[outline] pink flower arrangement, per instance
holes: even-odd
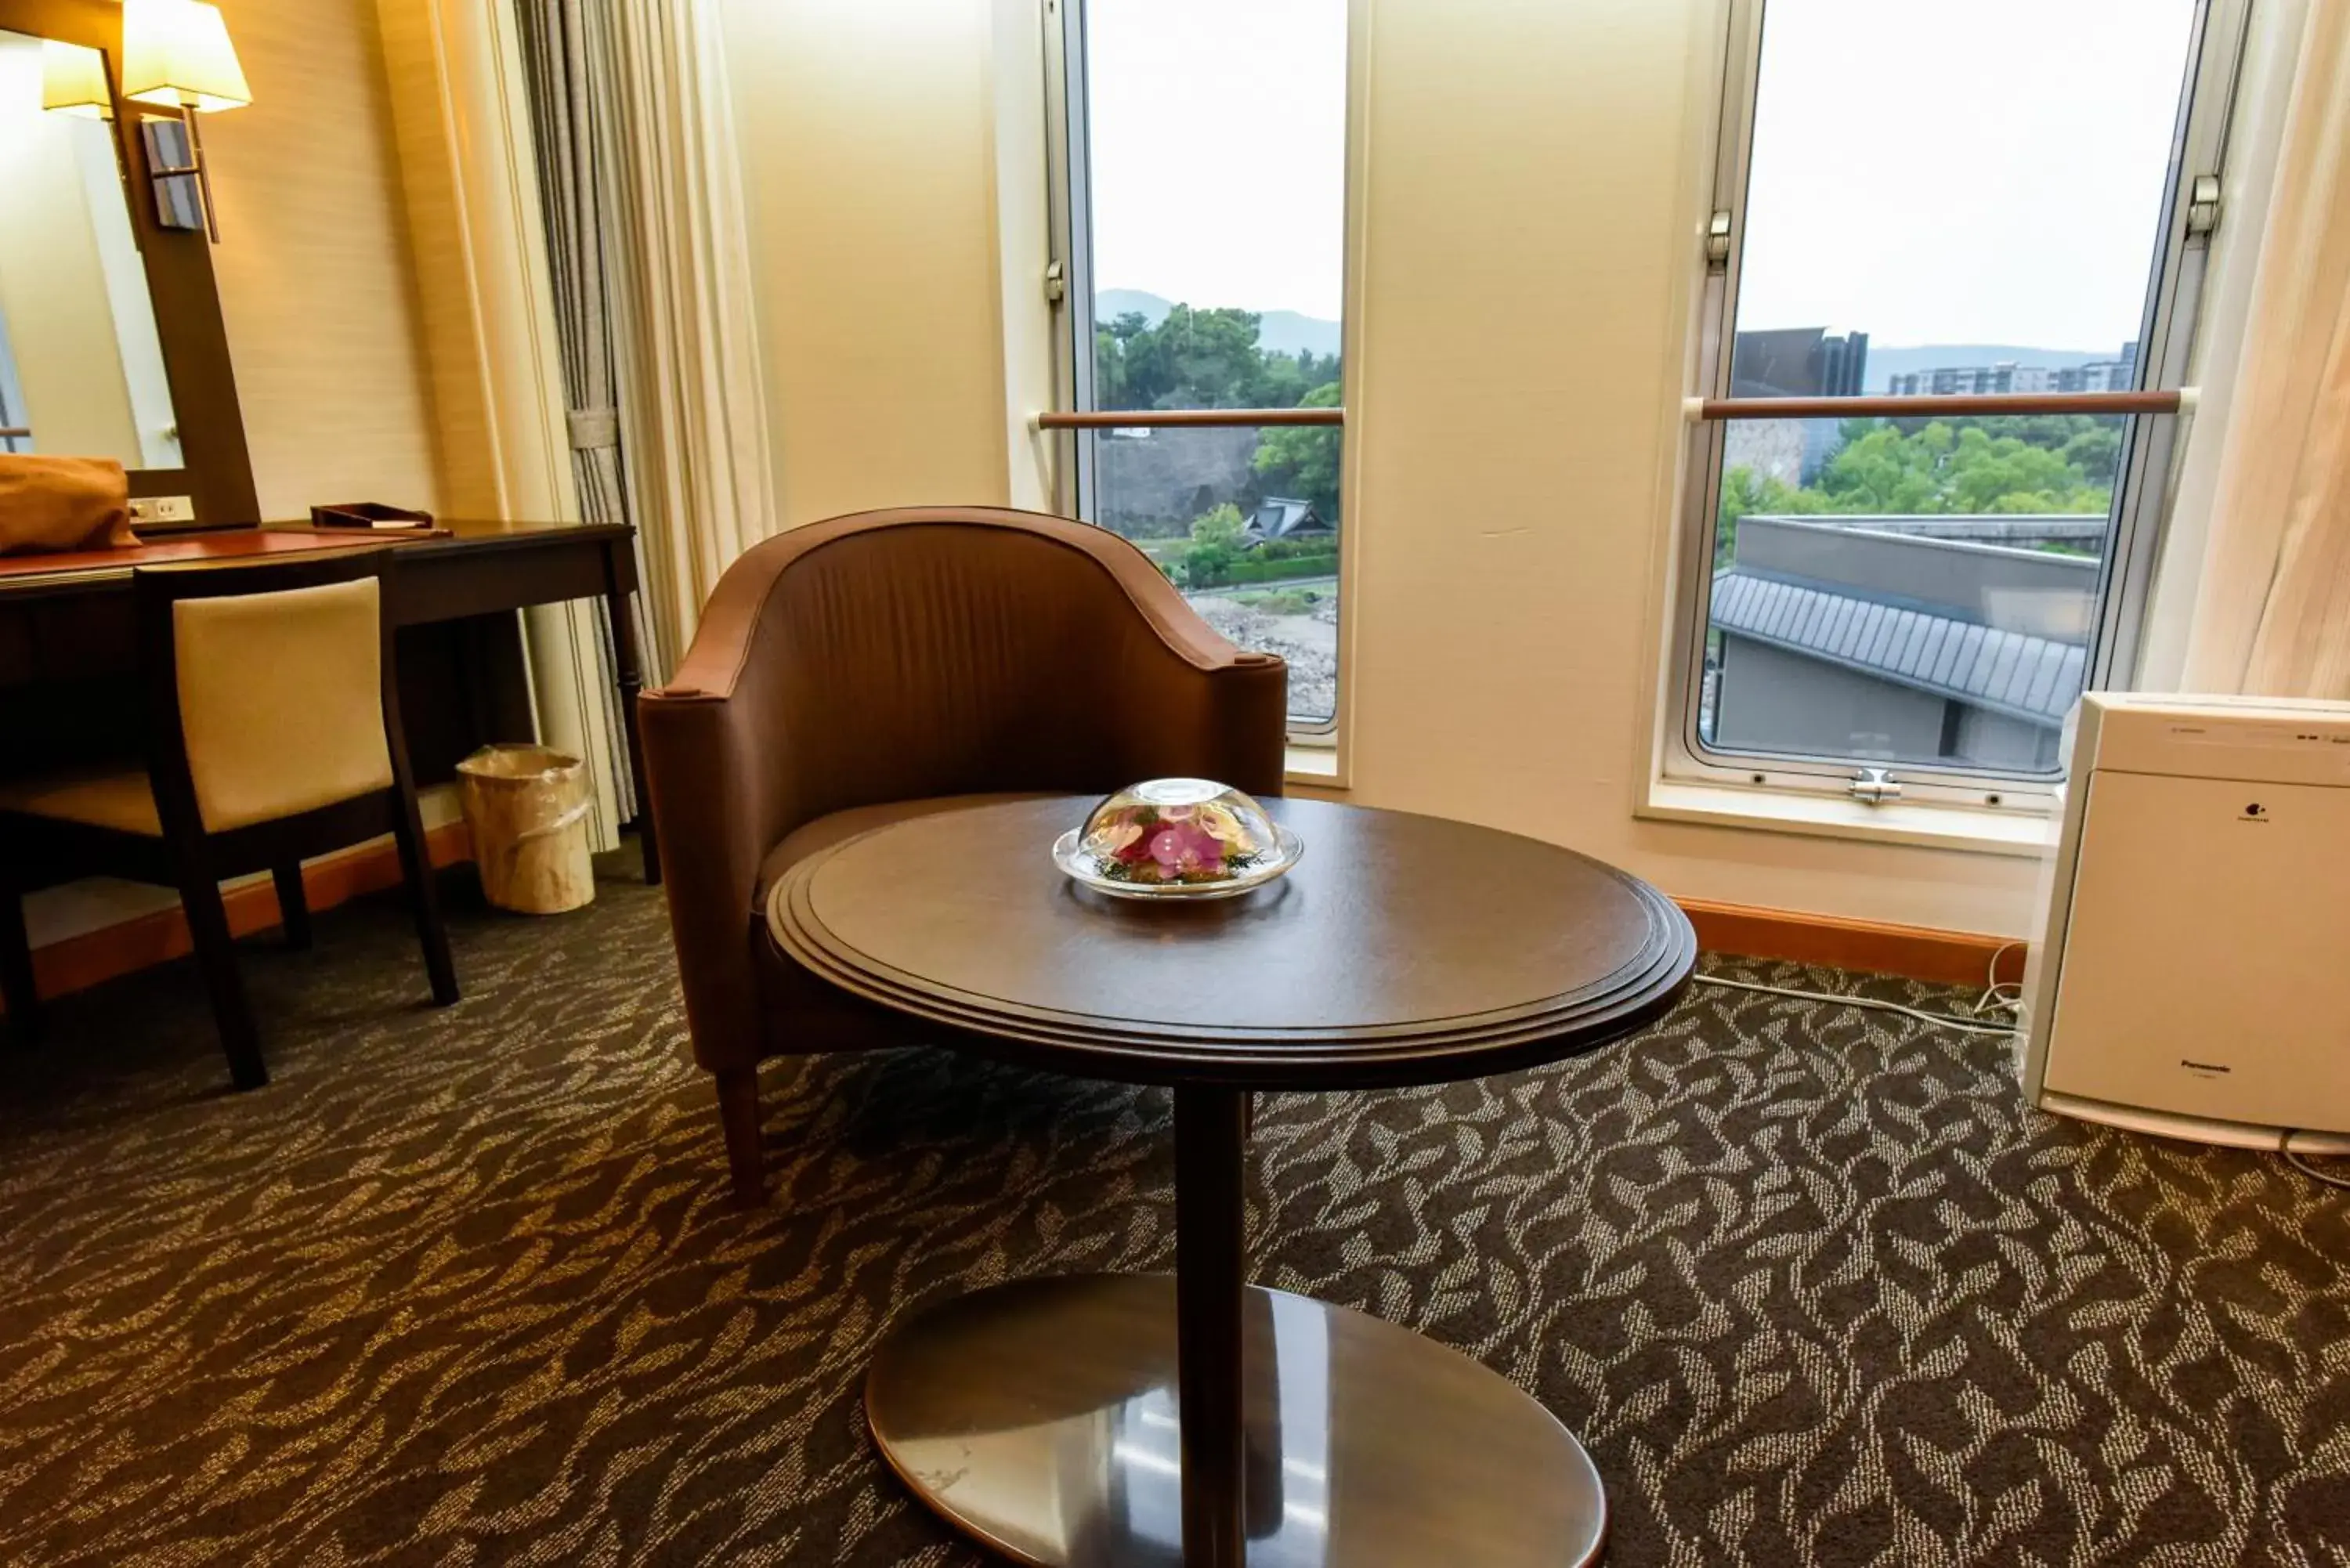
[[[1157,866],[1161,878],[1171,878],[1186,873],[1221,873],[1226,857],[1226,848],[1222,842],[1195,822],[1163,822],[1139,839],[1138,845]]]
[[[1259,857],[1247,846],[1245,831],[1231,812],[1213,805],[1161,808],[1139,805],[1122,817],[1096,823],[1086,846],[1107,875],[1117,879],[1148,883],[1193,883],[1222,880],[1254,863]]]

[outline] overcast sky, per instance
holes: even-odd
[[[2193,0],[1769,0],[1740,319],[1742,327],[1825,326],[1866,330],[1876,344],[1997,343],[2110,352],[2138,332]],[[1096,282],[1207,306],[1284,308],[1332,319],[1341,314],[1346,0],[1088,0]]]
[[[1336,320],[1342,308],[1347,37],[1345,0],[1087,0],[1095,276],[1097,286],[1140,289],[1194,305],[1290,310]]]

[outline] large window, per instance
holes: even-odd
[[[2157,544],[2176,418],[2142,395],[2181,386],[2213,191],[2196,176],[2215,176],[2241,9],[2216,0],[1743,0],[1734,14],[1707,291],[1707,412],[1693,450],[1679,771],[1814,788],[1942,790],[1981,804],[2025,801],[2060,772],[2062,726],[2084,687],[2128,680],[2146,576]],[[1825,410],[1760,400],[1830,400]]]
[[[1069,431],[1066,500],[1078,515],[1135,541],[1217,628],[1243,647],[1279,653],[1289,662],[1292,721],[1303,736],[1329,731],[1336,712],[1340,541],[1346,523],[1340,486],[1347,0],[1053,0],[1061,116],[1055,149],[1066,408],[1083,413],[1136,412],[1138,423]],[[1175,423],[1162,417],[1209,410],[1314,410],[1320,423]]]

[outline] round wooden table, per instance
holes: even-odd
[[[1606,1537],[1607,1501],[1596,1470],[1571,1434],[1532,1397],[1465,1355],[1365,1314],[1245,1283],[1243,1164],[1251,1092],[1368,1088],[1479,1077],[1582,1054],[1636,1031],[1669,1009],[1691,973],[1696,939],[1681,911],[1646,882],[1555,846],[1452,821],[1305,801],[1265,803],[1306,844],[1304,862],[1283,880],[1233,899],[1167,905],[1109,898],[1065,879],[1047,850],[1094,803],[1073,797],[976,806],[879,827],[799,863],[773,889],[768,926],[780,949],[840,990],[941,1026],[941,1042],[1075,1075],[1171,1085],[1177,1145],[1177,1274],[1030,1278],[954,1299],[891,1331],[868,1375],[868,1423],[886,1460],[929,1506],[988,1545],[1030,1564],[1283,1568],[1571,1565],[1596,1561]]]

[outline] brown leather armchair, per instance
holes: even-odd
[[[822,985],[775,948],[764,926],[764,897],[776,877],[797,859],[875,825],[992,794],[1107,793],[1136,779],[1175,774],[1211,776],[1259,794],[1278,794],[1283,781],[1287,671],[1277,657],[1239,651],[1201,620],[1144,554],[1111,532],[1055,517],[988,508],[931,507],[863,513],[802,527],[762,542],[730,566],[705,608],[692,647],[667,687],[639,700],[643,748],[694,1055],[715,1077],[735,1194],[749,1202],[764,1193],[757,1064],[766,1057],[911,1043],[913,1025]]]

